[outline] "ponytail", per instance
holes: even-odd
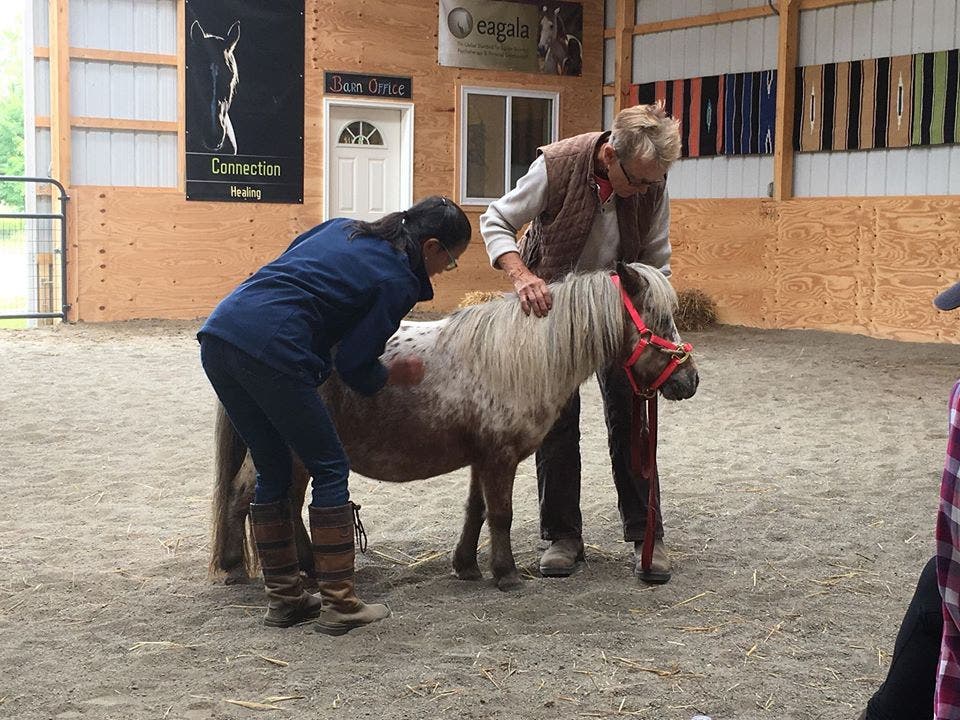
[[[421,245],[427,238],[437,238],[446,249],[452,251],[460,249],[469,242],[472,232],[469,220],[458,205],[444,196],[433,196],[423,199],[407,210],[387,214],[375,222],[352,221],[349,240],[362,235],[376,237],[390,243],[396,250],[408,253],[411,257],[419,258]]]

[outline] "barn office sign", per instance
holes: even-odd
[[[386,98],[412,98],[412,78],[335,72],[325,72],[325,94],[364,96]]]
[[[186,196],[188,200],[303,203],[304,53],[304,0],[272,0],[268,3],[251,0],[185,0],[185,58]]]
[[[530,0],[439,0],[438,55],[439,64],[446,66],[509,70],[562,75],[581,75],[582,66],[583,15],[580,2],[546,2]]]

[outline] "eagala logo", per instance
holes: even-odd
[[[465,38],[471,31],[473,27],[473,18],[470,12],[466,9],[462,7],[457,7],[448,14],[448,27],[450,32],[459,39]]]
[[[503,43],[510,38],[519,38],[526,39],[530,37],[529,25],[521,22],[518,16],[514,22],[506,22],[480,19],[476,24],[476,33],[495,37],[498,43]],[[450,12],[447,19],[449,32],[459,39],[463,39],[473,30],[474,22],[472,15],[468,10],[462,7],[457,7]]]

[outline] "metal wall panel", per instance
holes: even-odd
[[[93,61],[71,60],[71,113],[77,116],[151,120],[175,121],[177,117],[177,71],[175,67]]]
[[[32,25],[33,23],[33,42],[34,46],[44,47],[48,46],[49,38],[49,17],[48,0],[33,0]]]
[[[758,0],[637,0],[636,7],[636,23],[641,24],[676,19],[704,14],[708,14],[757,6],[763,3]]]
[[[616,26],[616,16],[617,0],[604,0],[604,25],[605,29],[614,29]]]
[[[721,73],[755,71],[776,67],[778,26],[776,16],[738,22],[635,36],[633,40],[633,82],[639,83]]]
[[[70,111],[72,116],[120,119],[177,121],[177,71],[175,67],[72,59],[70,63]],[[157,186],[176,187],[178,164],[176,133],[119,131],[73,128],[71,162],[73,184]],[[72,47],[165,54],[176,54],[176,0],[71,0],[69,37]],[[49,115],[49,62],[38,59],[35,63],[35,111],[37,115]],[[50,161],[50,130],[40,129],[36,132],[37,172],[47,173]],[[34,32],[37,46],[45,44],[47,35],[47,2],[34,0]]]
[[[638,83],[724,73],[756,71],[777,67],[778,18],[772,16],[733,23],[671,31],[635,37],[633,49],[633,81]],[[773,174],[772,156],[721,157],[689,158],[678,161],[671,170],[669,183],[671,198],[736,197],[766,197]],[[638,21],[650,22],[754,6],[757,1],[732,2],[728,0],[685,0],[675,3],[642,1],[638,6]]]
[[[603,84],[612,84],[615,80],[615,66],[616,44],[614,39],[604,39],[604,56],[603,79]]]
[[[800,20],[799,64],[806,65],[960,48],[960,9],[956,0],[877,0],[873,2],[801,12]],[[956,193],[960,185],[960,146],[847,152],[797,153],[795,165],[795,194],[800,195],[879,195]],[[771,17],[634,37],[633,81],[638,83],[712,74],[753,71],[777,67],[778,17]],[[683,159],[671,171],[670,185],[672,197],[767,197],[773,164],[770,156]],[[636,18],[638,24],[755,6],[758,0],[638,0]]]
[[[613,121],[615,104],[613,96],[604,96],[602,104],[602,129],[605,131],[611,129]]]
[[[177,138],[175,133],[164,133],[102,130],[81,128],[74,128],[71,135],[72,141],[74,184],[83,185],[109,185],[155,187],[174,187],[177,183]]]
[[[798,61],[801,66],[960,48],[960,11],[955,0],[876,0],[876,2],[801,12]],[[825,196],[955,194],[960,190],[960,145],[843,152],[797,153],[795,157],[794,191],[797,196]]]
[[[176,54],[176,2],[172,0],[70,0],[70,39],[72,46],[113,50],[168,54]]]
[[[36,140],[35,151],[36,153],[35,166],[32,170],[39,176],[44,177],[50,177],[52,155],[51,146],[51,132],[49,128],[36,128],[35,135]],[[28,175],[31,171],[31,168],[27,168]]]
[[[36,116],[50,116],[50,68],[49,61],[44,58],[34,59],[34,107]]]

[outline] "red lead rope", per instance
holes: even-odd
[[[659,478],[657,464],[657,394],[647,399],[635,394],[633,400],[633,413],[631,429],[632,470],[635,477],[643,477],[648,483],[648,502],[647,519],[641,557],[641,567],[644,572],[649,572],[652,564],[652,556],[659,509]],[[646,453],[645,463],[641,455],[645,449]]]
[[[647,520],[641,556],[641,567],[644,572],[650,572],[657,522],[659,514],[659,479],[656,454],[657,446],[657,390],[688,357],[693,348],[688,342],[679,345],[656,335],[647,327],[626,291],[622,287],[619,276],[615,274],[610,277],[620,291],[623,304],[639,333],[639,341],[623,367],[634,393],[632,411],[631,436],[631,463],[634,478],[643,477],[648,483],[648,501]],[[638,386],[632,372],[632,367],[648,346],[672,356],[666,367],[648,388],[642,389]]]

